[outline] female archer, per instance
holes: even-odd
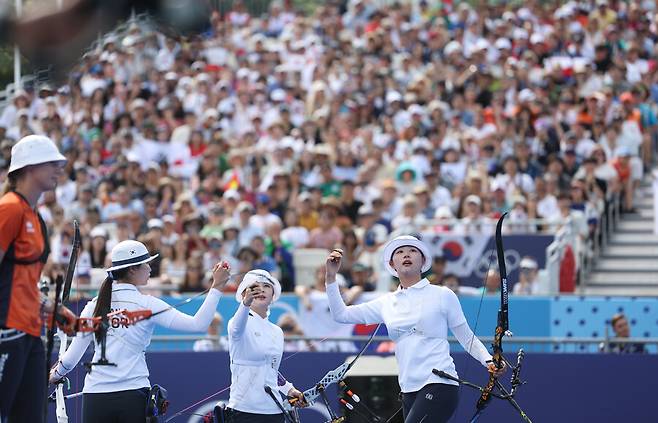
[[[229,421],[233,423],[280,423],[285,420],[279,401],[281,396],[273,393],[278,392],[297,399],[296,404],[300,406],[305,404],[303,394],[281,376],[278,372],[283,352],[284,342],[282,329],[268,320],[270,305],[280,297],[281,289],[280,282],[265,270],[253,270],[246,273],[236,292],[236,300],[240,303],[237,311],[228,324],[228,331],[231,377],[231,383],[228,410]]]
[[[86,375],[83,391],[83,423],[99,423],[119,421],[126,423],[143,423],[146,418],[146,406],[150,385],[144,351],[149,344],[156,324],[170,329],[195,332],[205,332],[212,321],[221,293],[221,289],[230,278],[229,263],[221,262],[214,265],[212,286],[199,310],[192,316],[179,312],[160,299],[139,292],[138,287],[148,284],[151,269],[148,263],[158,257],[150,255],[143,243],[128,239],[117,244],[111,251],[112,266],[107,269],[108,276],[101,286],[98,296],[89,302],[81,313],[81,317],[104,317],[113,311],[125,309],[129,311],[151,310],[153,317],[132,325],[112,318],[109,328],[96,331],[93,362],[98,363],[104,359],[113,365],[94,366],[92,371]],[[60,380],[76,366],[92,340],[90,333],[79,333],[59,362],[51,369],[50,380],[53,384]],[[105,342],[105,356],[101,353]]]
[[[396,291],[385,294],[374,300],[359,305],[345,306],[335,280],[341,263],[342,251],[336,249],[331,252],[326,261],[326,281],[331,313],[335,320],[342,323],[386,324],[389,335],[395,343],[395,351],[399,369],[399,382],[402,394],[404,420],[408,423],[429,422],[436,423],[447,422],[456,409],[458,401],[458,387],[457,382],[434,375],[432,370],[437,369],[457,377],[454,362],[449,352],[448,331],[449,328],[467,352],[497,376],[505,372],[505,367],[498,369],[491,363],[492,357],[485,347],[474,335],[467,323],[456,295],[448,288],[430,284],[426,278],[422,278],[422,273],[429,270],[433,261],[428,247],[414,236],[400,236],[386,243],[384,250],[384,265],[391,275],[399,278],[401,284]]]

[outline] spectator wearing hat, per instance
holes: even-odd
[[[423,184],[418,186],[414,188],[413,193],[415,197],[417,204],[418,209],[420,214],[425,218],[429,220],[433,218],[435,214],[436,210],[432,203],[429,193],[429,189],[427,185]]]
[[[453,229],[456,233],[463,234],[488,234],[493,233],[493,223],[487,217],[482,214],[482,201],[479,196],[471,194],[464,199],[463,206],[462,216],[459,223]]]
[[[222,227],[222,239],[225,246],[225,251],[227,255],[227,260],[232,263],[237,263],[237,254],[240,248],[240,228],[235,218],[229,218],[224,220]]]
[[[404,196],[404,195],[413,193],[413,188],[417,185],[418,181],[417,175],[418,171],[412,164],[407,162],[408,163],[401,163],[396,170],[397,191],[398,195]]]
[[[395,233],[416,233],[420,232],[427,222],[427,220],[423,214],[419,213],[417,198],[412,194],[407,194],[402,201],[402,212],[392,220],[391,224]]]
[[[490,194],[492,213],[499,215],[508,210],[509,210],[509,206],[506,195],[505,188],[500,182],[492,181],[490,189]]]
[[[30,120],[30,114],[28,109],[18,109],[16,113],[15,123],[7,129],[6,137],[15,140],[19,140],[27,136],[35,133]]]
[[[380,182],[381,193],[380,202],[381,211],[380,216],[390,222],[400,211],[402,207],[402,200],[395,181],[390,179],[386,179]]]
[[[280,270],[274,258],[266,254],[266,248],[265,235],[258,235],[253,237],[250,243],[250,246],[253,252],[257,255],[254,261],[253,266],[254,269],[260,269],[265,270],[275,275],[280,275]]]
[[[538,295],[542,293],[538,278],[538,265],[535,259],[529,256],[524,256],[519,265],[520,272],[519,273],[519,280],[513,287],[512,293],[515,295]]]
[[[106,229],[101,226],[95,226],[89,233],[90,242],[88,250],[90,255],[91,267],[101,269],[106,267],[108,263],[108,255],[107,242],[109,237]]]
[[[227,259],[228,254],[225,251],[222,239],[222,232],[221,229],[218,230],[207,232],[204,238],[206,242],[207,248],[203,253],[203,268],[205,269],[212,268],[212,263],[214,263],[221,259],[230,263]],[[207,265],[210,264],[210,267]]]
[[[206,222],[201,230],[200,235],[208,240],[212,236],[218,235],[221,240],[222,229],[224,217],[224,211],[220,204],[212,202],[214,203],[209,204],[207,208]]]

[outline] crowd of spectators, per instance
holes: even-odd
[[[607,206],[618,197],[625,212],[634,212],[634,192],[653,161],[656,128],[658,15],[654,1],[523,2],[521,7],[482,2],[476,9],[465,2],[348,0],[320,2],[312,14],[304,15],[285,2],[272,1],[267,14],[252,17],[238,0],[228,14],[210,16],[210,30],[196,37],[172,38],[136,22],[124,32],[109,35],[72,70],[69,83],[16,92],[0,116],[0,180],[5,178],[12,143],[31,132],[51,136],[69,160],[57,190],[44,196],[39,207],[50,230],[52,246],[51,270],[66,265],[70,251],[73,218],[80,221],[83,240],[77,273],[79,285],[94,285],[107,265],[110,248],[123,239],[138,238],[163,259],[153,263],[153,283],[164,291],[197,292],[208,288],[205,274],[219,258],[228,259],[239,273],[262,267],[280,278],[285,291],[294,291],[296,281],[293,257],[295,249],[343,247],[346,252],[342,272],[347,284],[371,290],[379,272],[379,247],[397,233],[432,233],[489,234],[502,211],[511,210],[507,231],[553,233],[571,218],[583,240],[591,236]]]

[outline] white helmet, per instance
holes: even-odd
[[[131,240],[127,240],[118,243],[113,247],[111,254],[112,266],[105,270],[108,272],[147,263],[157,258],[159,254],[151,256],[145,245],[139,241]]]
[[[27,166],[40,164],[50,162],[57,162],[66,161],[66,157],[61,154],[53,141],[49,137],[38,135],[30,135],[23,138],[12,147],[11,154],[11,161],[8,174]]]
[[[255,269],[246,273],[237,289],[235,296],[238,302],[242,302],[242,292],[255,283],[262,283],[269,284],[273,289],[273,302],[279,298],[281,294],[281,286],[279,281],[271,275],[268,271],[260,269]]]

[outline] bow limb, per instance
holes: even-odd
[[[58,304],[65,305],[69,302],[73,276],[75,272],[79,251],[81,247],[81,239],[78,220],[73,220],[74,231],[71,254],[70,255],[65,277],[63,281],[57,289],[57,293],[55,301],[55,309],[53,312],[53,317],[56,317]],[[56,411],[57,423],[68,423],[68,419],[63,391],[64,387],[64,383],[59,383],[56,387]],[[57,336],[59,340],[58,358],[60,361],[67,348],[68,337],[62,329],[57,328]],[[61,300],[59,297],[59,290],[61,286]],[[50,365],[47,365],[47,372],[50,372]],[[49,363],[51,351],[50,351],[47,359]]]
[[[342,364],[333,370],[326,373],[315,386],[303,392],[304,397],[309,406],[314,404],[321,395],[321,393],[326,387],[339,382],[344,379],[345,376],[358,359],[360,358],[371,343],[382,323],[379,323],[366,343],[354,358],[349,362]],[[291,404],[287,402],[284,405],[287,411],[291,411],[293,408]]]
[[[64,381],[56,385],[56,413],[57,423],[68,423],[68,419],[64,395]],[[67,344],[68,338],[66,334],[62,330],[58,330],[57,334],[60,343],[58,356],[60,360],[65,352],[67,348]]]
[[[503,213],[496,225],[495,239],[498,264],[501,281],[501,304],[498,313],[498,318],[492,347],[493,347],[492,361],[496,368],[501,368],[504,362],[502,343],[503,336],[509,333],[508,310],[508,287],[504,249],[502,241],[502,224],[507,213]],[[476,412],[470,422],[475,422],[484,409],[490,401],[492,396],[492,391],[497,385],[497,376],[490,372],[488,381],[481,393],[476,405]]]

